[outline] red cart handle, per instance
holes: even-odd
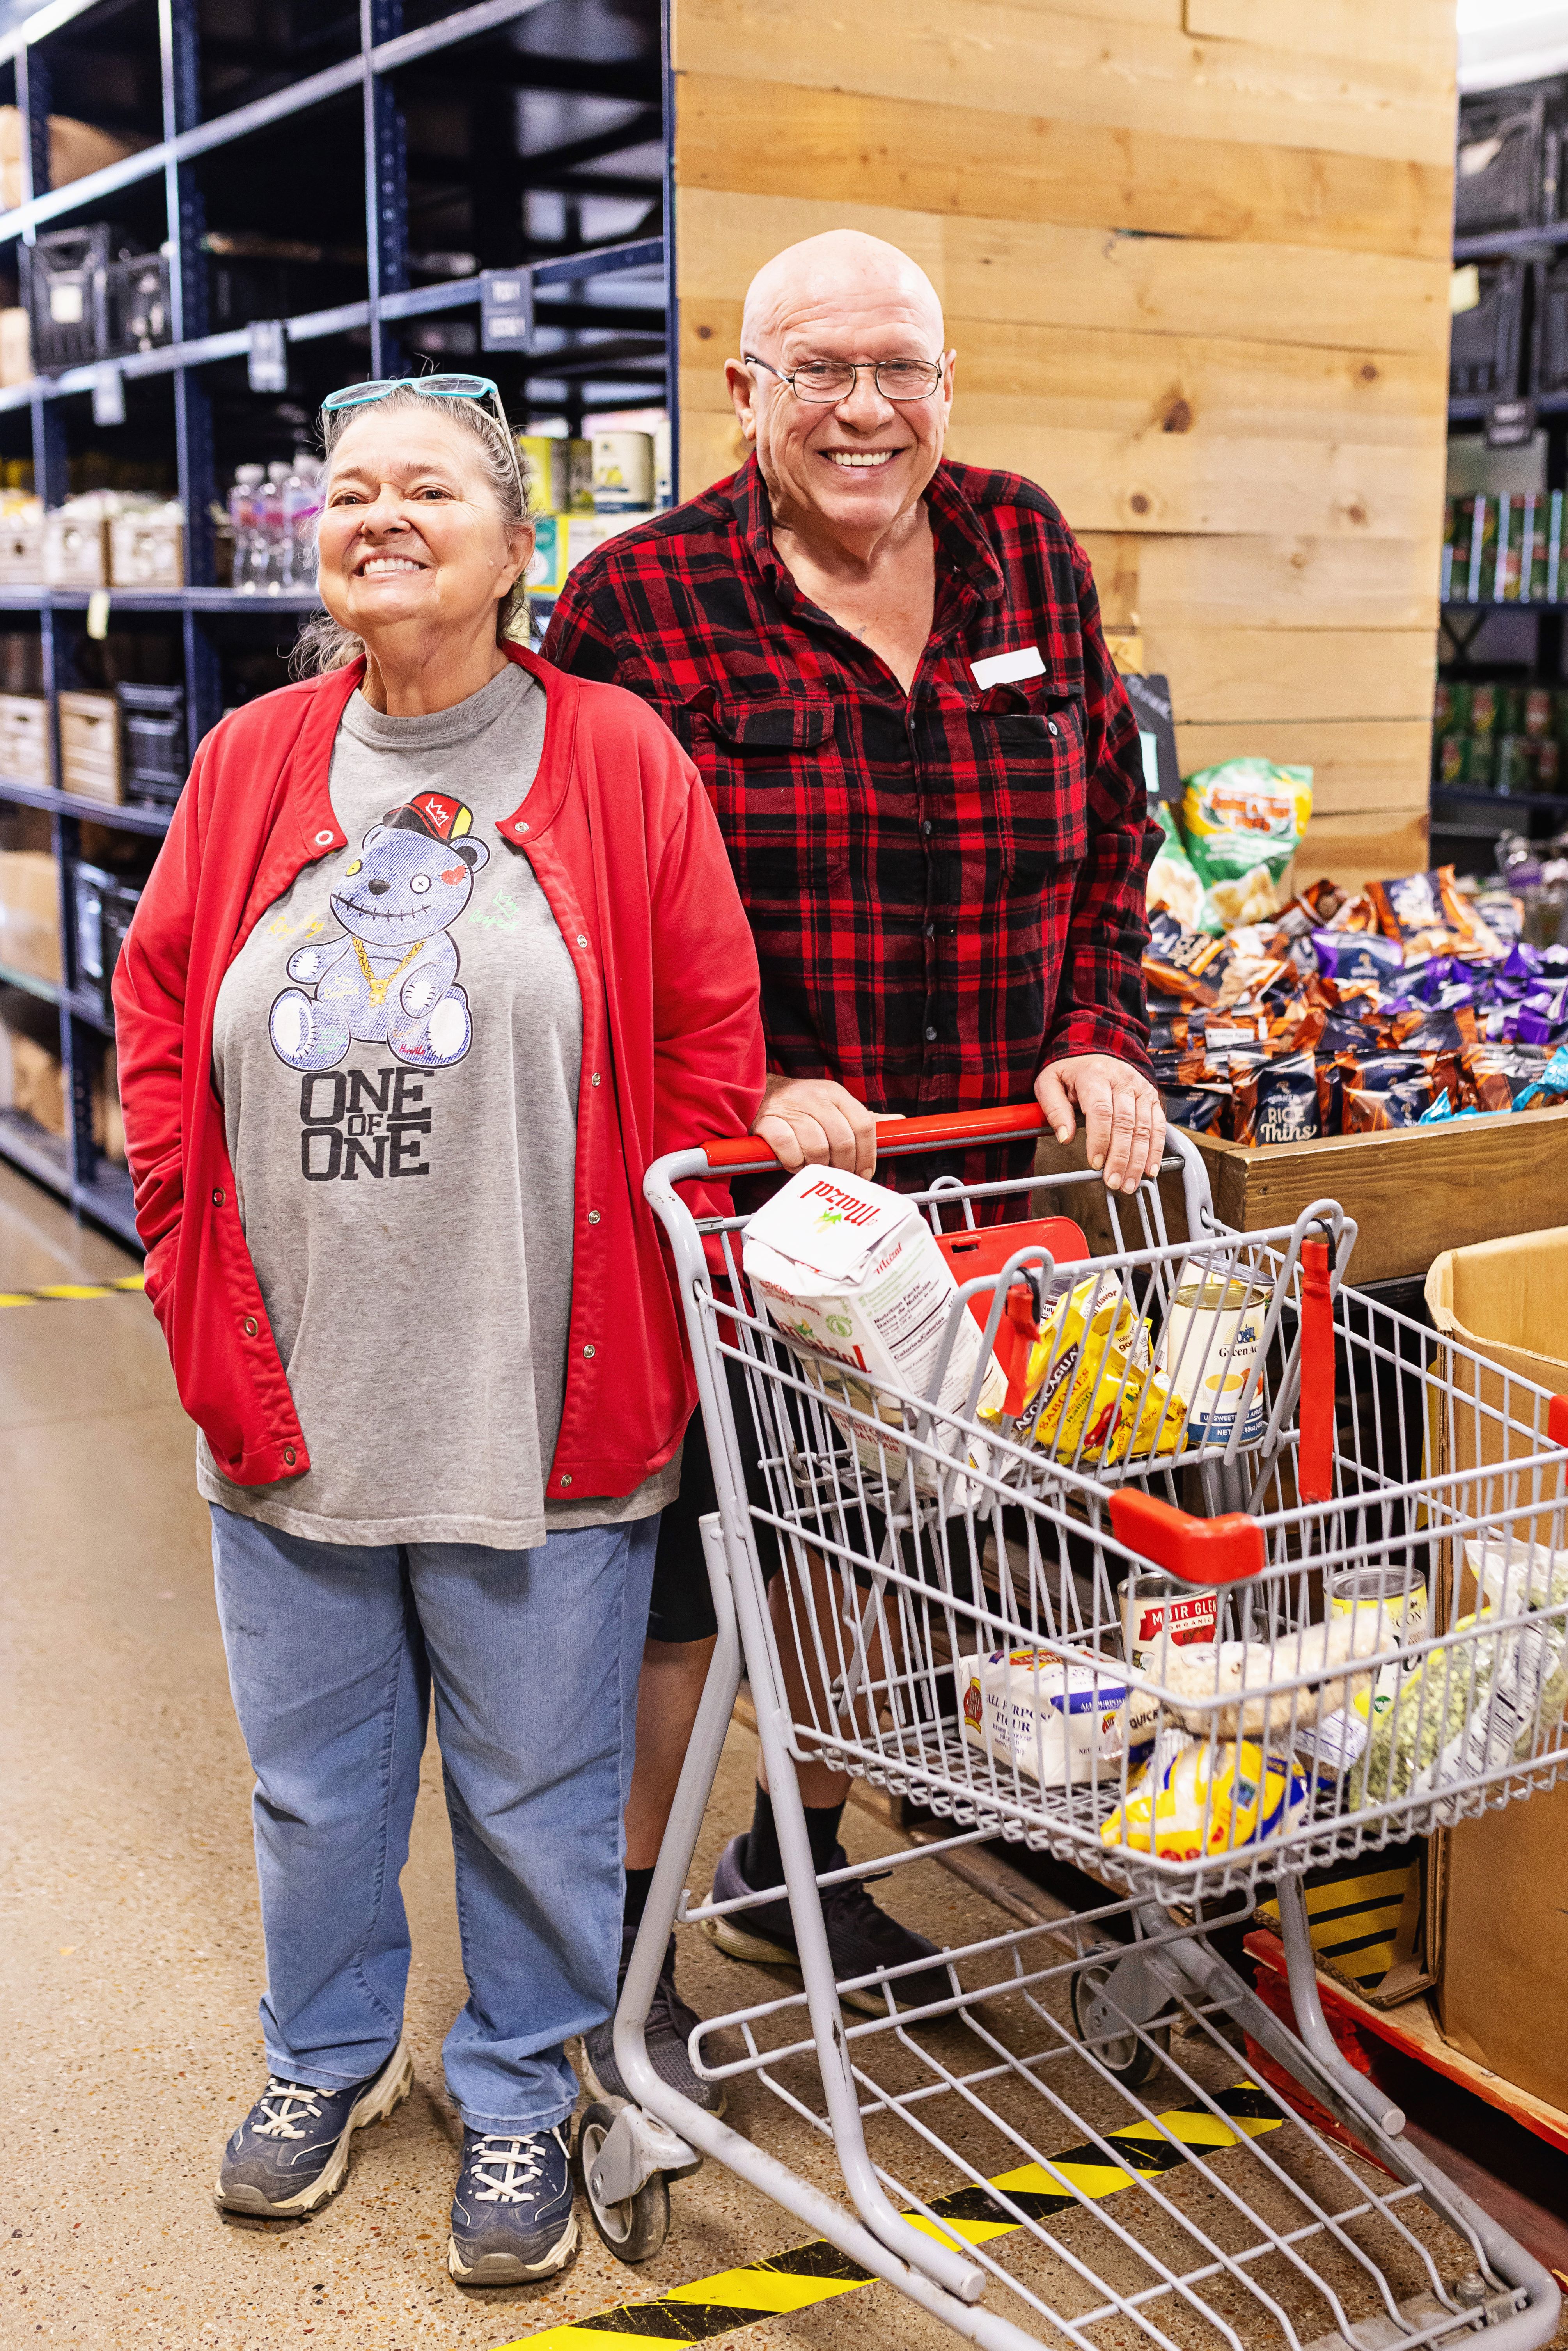
[[[1047,1122],[1038,1102],[1020,1105],[939,1114],[904,1120],[883,1120],[877,1122],[877,1151],[880,1158],[951,1145],[967,1146],[1033,1137],[1043,1130]],[[779,1163],[772,1147],[756,1134],[707,1142],[703,1147],[711,1171],[727,1174],[771,1172]]]
[[[1312,1235],[1302,1239],[1301,1250],[1301,1318],[1300,1442],[1297,1469],[1298,1494],[1302,1504],[1322,1504],[1333,1499],[1335,1378],[1334,1337],[1331,1288],[1333,1263],[1330,1243],[1324,1238]]]
[[[1197,1518],[1136,1487],[1124,1487],[1111,1493],[1109,1506],[1113,1531],[1118,1541],[1178,1581],[1203,1588],[1239,1583],[1260,1574],[1267,1564],[1263,1533],[1257,1520],[1241,1511],[1209,1519]]]

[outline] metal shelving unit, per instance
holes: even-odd
[[[186,587],[177,591],[109,590],[110,627],[166,631],[194,744],[222,715],[235,663],[271,660],[315,597],[242,595],[216,580],[211,508],[236,462],[289,453],[331,383],[435,365],[478,364],[499,380],[520,430],[554,416],[575,434],[597,410],[661,404],[676,430],[668,0],[493,0],[438,14],[423,0],[319,0],[260,19],[231,0],[55,0],[0,39],[0,104],[12,96],[23,120],[22,204],[0,215],[0,270],[49,230],[125,215],[169,256],[171,340],[152,349],[0,389],[0,455],[30,457],[36,490],[51,507],[67,496],[72,457],[131,443],[168,460],[186,517]],[[0,980],[57,1008],[71,1127],[63,1143],[11,1111],[0,1111],[0,1154],[134,1245],[130,1181],[93,1141],[92,1088],[110,1032],[96,995],[80,985],[69,873],[87,826],[155,843],[167,829],[167,810],[94,802],[62,791],[57,695],[79,680],[89,592],[0,586],[0,610],[37,627],[44,692],[51,708],[48,786],[0,779],[0,802],[46,811],[58,871],[66,980],[57,989],[0,967]],[[57,111],[99,120],[89,89],[129,91],[110,129],[131,135],[137,152],[84,178],[50,187],[48,117]],[[534,321],[527,340],[486,350],[483,300],[489,274],[527,277]],[[131,69],[104,78],[102,51],[118,41]],[[335,298],[309,299],[312,271]],[[267,373],[282,354],[285,391]]]

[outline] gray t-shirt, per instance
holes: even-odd
[[[532,788],[544,736],[545,694],[511,663],[475,695],[429,716],[387,717],[351,695],[334,747],[329,789],[348,846],[306,868],[261,919],[225,977],[215,1008],[214,1061],[243,1226],[312,1462],[304,1478],[245,1489],[224,1479],[202,1438],[197,1479],[203,1497],[298,1535],[340,1543],[452,1541],[529,1549],[555,1529],[651,1516],[678,1489],[678,1460],[626,1498],[546,1505],[543,1490],[562,1414],[570,1314],[581,1006],[572,961],[530,866],[494,830]]]

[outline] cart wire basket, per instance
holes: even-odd
[[[947,1176],[908,1196],[954,1273],[918,1392],[871,1371],[853,1347],[819,1344],[747,1267],[743,1218],[695,1219],[678,1186],[778,1169],[753,1137],[672,1155],[649,1171],[645,1190],[671,1240],[719,1500],[702,1527],[720,1638],[614,2025],[615,2058],[636,2103],[589,2110],[579,2162],[593,2222],[612,2250],[643,2259],[664,2241],[669,2181],[714,2157],[967,2340],[1005,2351],[1042,2345],[1398,2351],[1490,2328],[1499,2351],[1549,2342],[1560,2310],[1552,2278],[1405,2138],[1401,2112],[1339,2053],[1318,1999],[1301,1874],[1549,1788],[1568,1767],[1568,1405],[1347,1286],[1355,1226],[1325,1199],[1283,1228],[1242,1235],[1216,1222],[1198,1155],[1176,1135],[1160,1176],[1119,1197],[1090,1172],[1050,1180],[1078,1217],[1032,1214],[1032,1177],[972,1185]],[[789,1896],[801,1985],[699,2025],[688,2052],[701,2077],[754,2084],[832,2150],[838,2197],[660,2082],[642,2036],[669,1933]],[[936,2001],[926,1962],[835,1982],[821,1890],[996,1838],[1071,1864],[1084,1905],[943,1949]],[[742,1673],[749,1677],[786,1883],[722,1905],[691,1900],[690,1862]],[[816,1877],[796,1772],[814,1761],[862,1778],[925,1808],[930,1842]],[[1036,1106],[883,1125],[883,1156],[1032,1138],[1043,1123]],[[1277,1900],[1297,2031],[1292,2033],[1225,1957],[1261,1894]],[[1244,2073],[1249,2041],[1296,2083],[1326,2130]]]

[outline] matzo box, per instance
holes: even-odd
[[[800,1342],[843,1368],[836,1374],[808,1357],[810,1374],[823,1387],[831,1416],[854,1445],[862,1467],[896,1483],[907,1457],[896,1437],[876,1437],[831,1405],[834,1395],[893,1431],[904,1426],[902,1407],[886,1385],[920,1397],[930,1392],[957,1285],[919,1209],[911,1200],[847,1171],[807,1167],[794,1176],[745,1227],[743,1268],[756,1298],[789,1342]],[[981,1332],[970,1313],[961,1312],[936,1403],[948,1413],[963,1411],[981,1350]],[[979,1402],[999,1408],[1007,1383],[993,1358],[988,1365]],[[939,1479],[931,1462],[916,1463],[916,1486],[936,1492]],[[973,1496],[972,1481],[963,1480],[952,1504],[962,1508]],[[980,1447],[971,1443],[965,1458],[980,1461]],[[951,1430],[938,1433],[938,1442],[952,1444]]]

